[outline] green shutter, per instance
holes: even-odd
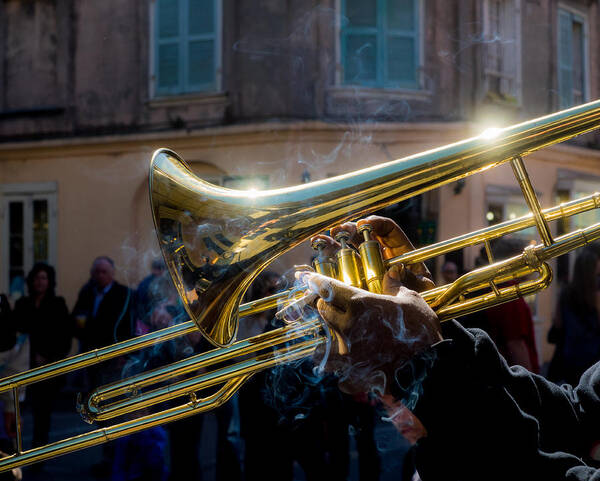
[[[180,19],[179,0],[157,0],[156,21],[156,66],[157,94],[179,93],[181,91],[180,58]]]
[[[346,0],[345,5],[345,11],[344,15],[349,27],[368,27],[377,28],[377,1],[373,0]]]
[[[215,30],[214,19],[215,15],[214,0],[189,0],[188,9],[189,29],[188,33],[190,36],[208,34],[214,34]]]
[[[418,14],[419,0],[342,0],[342,13],[341,48],[342,62],[344,69],[343,82],[347,84],[369,86],[384,88],[418,88],[417,68],[418,64]]]
[[[417,6],[415,0],[387,0],[386,17],[388,29],[403,30],[409,33],[414,32],[416,28],[415,23]]]
[[[215,49],[213,40],[190,41],[188,54],[189,56],[188,83],[191,86],[210,86],[214,84],[215,70]]]
[[[560,108],[566,108],[572,105],[573,101],[573,82],[572,49],[572,17],[570,13],[564,10],[559,9],[558,42],[558,72],[559,94],[559,102]]]
[[[572,25],[572,61],[573,100],[573,104],[581,103],[586,100],[585,90],[586,88],[585,75],[586,71],[584,29],[585,31],[584,19],[574,14]],[[575,91],[579,91],[581,95],[576,97]]]
[[[375,35],[357,34],[347,34],[345,44],[345,56],[346,62],[344,72],[344,79],[346,83],[366,85],[370,85],[375,84],[377,77],[377,38]]]
[[[157,16],[158,28],[158,39],[178,38],[179,34],[179,5],[178,0],[158,0]]]
[[[387,75],[389,83],[396,83],[400,86],[404,86],[408,87],[413,86],[416,82],[416,76],[415,39],[411,37],[389,37],[387,45]]]
[[[159,45],[158,50],[158,90],[171,90],[175,89],[179,90],[179,44],[167,44],[165,45]]]
[[[384,70],[384,80],[386,86],[391,87],[418,88],[417,70],[418,64],[418,0],[386,0],[386,14],[385,18],[386,30],[386,48],[384,54],[385,59]]]
[[[215,0],[188,0],[188,36],[186,46],[187,55],[186,74],[187,90],[192,91],[198,91],[213,90],[216,86],[216,49]]]
[[[156,9],[155,37],[156,75],[156,91],[158,95],[176,94],[212,90],[216,88],[217,49],[216,0],[157,0]]]

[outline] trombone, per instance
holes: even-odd
[[[417,263],[465,247],[484,244],[491,264],[461,276],[456,282],[421,293],[441,321],[487,308],[548,287],[553,275],[547,261],[600,238],[600,223],[553,239],[548,223],[600,207],[600,193],[542,210],[521,159],[529,153],[600,127],[600,100],[496,131],[495,137],[481,136],[344,175],[294,187],[258,192],[237,191],[216,186],[197,178],[177,154],[167,149],[158,149],[152,159],[149,180],[150,199],[156,230],[164,257],[183,304],[192,320],[152,333],[86,353],[0,380],[0,392],[13,391],[17,421],[17,453],[0,460],[0,472],[99,444],[158,425],[214,409],[227,401],[251,375],[281,363],[310,356],[317,347],[327,342],[326,328],[317,320],[295,322],[265,334],[235,342],[239,318],[296,301],[306,290],[303,286],[243,305],[240,301],[251,282],[275,258],[314,235],[340,223],[509,161],[530,210],[529,215],[424,247],[385,261],[375,256],[367,235],[361,263],[367,257],[368,264],[337,268],[331,262],[315,263],[315,270],[335,275],[342,280],[358,273],[357,283],[376,292],[380,276],[390,265]],[[181,405],[127,420],[24,452],[22,445],[18,391],[25,386],[195,332],[197,328],[217,348],[97,389],[78,402],[78,408],[86,422],[103,421],[130,414],[168,400],[183,399]],[[490,240],[533,226],[537,228],[542,242],[511,258],[493,263]],[[501,288],[505,281],[531,275],[535,277]],[[201,392],[209,388],[217,389],[202,397]]]

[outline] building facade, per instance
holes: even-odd
[[[116,259],[119,280],[134,286],[146,273],[151,259],[159,254],[148,202],[147,171],[153,150],[166,146],[182,154],[197,174],[213,182],[236,188],[281,187],[341,174],[476,135],[488,127],[508,125],[600,97],[600,6],[598,0],[256,0],[248,3],[231,0],[4,0],[0,5],[0,291],[20,295],[23,277],[36,260],[48,261],[57,267],[59,292],[72,304],[95,256],[108,255]],[[443,239],[527,212],[509,168],[499,167],[403,204],[400,215],[414,220],[411,233],[420,242]],[[600,135],[591,133],[574,141],[535,153],[525,159],[543,207],[600,189]],[[551,321],[556,285],[533,299],[540,350],[546,360],[552,352],[543,341]],[[279,268],[308,261],[310,250],[304,245],[280,261]],[[464,269],[472,268],[478,253],[474,248],[457,257]],[[589,217],[571,221],[574,226],[591,221]]]

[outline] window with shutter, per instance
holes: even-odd
[[[559,7],[558,14],[558,69],[557,73],[558,79],[559,107],[565,108],[582,103],[586,100],[585,90],[586,86],[585,80],[587,67],[586,62],[586,26],[583,16]]]
[[[486,96],[493,99],[511,102],[516,104],[520,103],[520,67],[521,57],[520,34],[520,0],[485,0],[483,13],[484,17],[483,27],[484,65],[484,79]]]
[[[342,83],[349,85],[355,85],[384,88],[418,88],[419,48],[419,0],[342,0],[342,24],[340,41],[343,70]]]
[[[218,0],[156,0],[154,29],[155,35],[155,48],[154,87],[156,95],[171,95],[207,91],[214,91],[218,89],[217,73],[220,56],[219,47],[219,34],[220,28]]]

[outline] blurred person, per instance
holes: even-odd
[[[164,274],[154,276],[151,281],[145,289],[146,300],[144,322],[149,333],[189,319],[180,300],[178,293],[170,277]]]
[[[169,434],[169,443],[171,467],[169,480],[185,479],[202,480],[201,444],[204,415],[198,414],[186,419],[169,423],[166,427]],[[189,318],[180,302],[176,289],[167,275],[154,276],[147,289],[147,320],[149,332],[159,330],[177,323],[187,321]],[[216,479],[237,481],[241,478],[241,471],[237,441],[231,434],[236,404],[231,400],[215,411],[217,426],[217,441]],[[141,355],[134,362],[136,371],[144,371],[162,366],[208,350],[210,347],[199,330],[185,336],[158,345],[151,352]],[[170,403],[174,406],[183,403],[180,399]],[[136,374],[128,371],[127,376]]]
[[[238,396],[239,402],[241,435],[244,441],[244,480],[249,481],[264,479],[272,479],[264,474],[274,467],[265,461],[265,456],[270,456],[270,446],[274,439],[277,422],[276,416],[270,407],[265,404],[263,391],[266,381],[266,373],[260,372],[248,380],[240,389]],[[246,339],[265,333],[275,314],[275,308],[239,319],[238,339]],[[276,293],[279,280],[279,275],[275,272],[266,270],[260,273],[254,281],[247,292],[245,301],[248,302],[260,299]],[[280,459],[275,455],[274,463],[279,463]]]
[[[239,400],[241,432],[244,443],[244,480],[249,481],[292,481],[294,461],[298,462],[308,481],[323,479],[327,476],[324,439],[325,435],[324,405],[321,396],[322,386],[313,381],[313,362],[307,359],[289,365],[281,366],[255,374],[239,390]],[[275,313],[274,309],[240,319],[240,339],[252,337],[279,327],[274,321]],[[246,301],[256,300],[275,294],[279,289],[279,275],[271,271],[264,271],[255,279],[249,291]]]
[[[36,368],[63,359],[69,351],[73,332],[71,319],[64,298],[55,294],[56,278],[54,268],[44,263],[36,263],[26,278],[28,295],[19,299],[16,303],[13,314],[14,324],[17,331],[28,335],[30,343],[30,368]],[[33,447],[41,446],[48,443],[51,418],[51,414],[63,383],[63,379],[59,377],[32,384],[28,389],[28,397],[31,401],[33,418]]]
[[[477,328],[482,329],[489,334],[489,329],[488,320],[485,309],[461,316],[456,319],[460,324],[466,328]],[[485,266],[489,264],[489,261],[484,247],[482,247],[474,261],[474,268],[477,269]],[[482,291],[474,291],[465,295],[465,298],[476,297],[484,293],[483,289]]]
[[[540,369],[535,338],[533,318],[529,307],[524,298],[520,297],[512,301],[488,308],[484,312],[486,320],[486,330],[509,365],[520,365],[532,372],[539,373]],[[504,259],[519,255],[523,252],[525,246],[523,242],[515,238],[500,238],[493,247],[497,259]],[[505,282],[505,286],[516,285],[518,281]]]
[[[152,282],[164,275],[166,271],[166,267],[163,260],[161,258],[157,258],[152,261],[151,268],[151,273],[140,282],[135,292],[135,311],[134,315],[135,325],[135,335],[141,335],[146,334],[150,330],[148,317],[151,313],[150,288]]]
[[[16,341],[16,331],[14,327],[14,324],[11,318],[11,309],[10,304],[6,295],[0,293],[0,351],[5,351],[11,349],[14,345]]]
[[[115,455],[111,477],[111,481],[167,481],[168,475],[166,456],[167,435],[165,429],[158,425],[140,432],[120,438],[115,441]]]
[[[169,473],[167,459],[167,431],[161,426],[155,426],[145,430],[119,438],[115,442],[115,454],[112,467],[111,481],[167,481]],[[127,417],[133,419],[138,416],[151,414],[149,409],[143,409],[134,416]]]
[[[17,275],[12,278],[9,288],[9,293],[8,297],[10,302],[14,305],[14,304],[18,299],[26,294],[26,281],[23,275]]]
[[[155,426],[139,432],[119,438],[114,441],[114,454],[110,471],[110,481],[167,481],[169,476],[168,451],[168,437],[166,427],[160,426]],[[127,378],[140,374],[149,369],[148,363],[158,352],[149,353],[141,350],[136,356],[131,356],[123,369],[123,377]],[[127,420],[132,420],[138,417],[147,415],[151,413],[151,408],[145,408],[126,415]],[[194,429],[193,419],[185,419],[190,421],[189,429]],[[166,342],[155,346],[158,348]],[[146,356],[151,357],[144,362]],[[156,368],[160,364],[156,362]]]
[[[572,280],[561,292],[549,336],[549,341],[557,345],[555,350],[548,374],[549,378],[556,382],[564,382],[571,384],[577,383],[584,371],[600,359],[600,258],[596,249],[591,246],[587,246],[577,252],[573,270]]]
[[[458,267],[456,263],[452,261],[446,261],[443,265],[441,271],[443,282],[446,284],[454,283],[453,282],[458,279],[459,275],[458,271]]]
[[[103,347],[131,338],[133,334],[132,307],[132,294],[130,289],[115,280],[115,265],[113,260],[106,256],[99,256],[93,261],[90,271],[90,279],[81,289],[71,315],[76,319],[76,334],[80,341],[80,349],[84,352]],[[126,361],[124,357],[119,357],[88,368],[86,372],[90,390],[122,378],[122,372]],[[110,475],[114,457],[114,443],[104,443],[103,448],[103,461],[91,467],[93,474],[99,477],[105,477]]]
[[[169,479],[173,481],[183,479],[202,480],[202,472],[199,451],[203,425],[204,415],[200,414],[178,421],[174,421],[166,426],[169,437],[170,463],[170,474]],[[146,322],[150,333],[162,329],[187,319],[184,309],[179,303],[176,291],[170,280],[165,276],[154,276],[147,288]],[[206,348],[199,330],[189,335],[159,344],[148,356],[139,367],[140,372],[160,367],[201,352]],[[174,406],[180,403],[176,401],[169,404]]]
[[[377,417],[376,400],[368,393],[358,393],[351,395],[341,392],[329,384],[338,382],[334,376],[324,384],[326,400],[325,409],[326,447],[330,472],[328,479],[346,480],[350,471],[350,436],[354,437],[358,459],[359,481],[379,480],[381,472],[381,461],[375,438],[375,426]]]
[[[415,271],[415,265],[388,271],[383,283],[398,282],[395,296],[373,294],[313,273],[306,273],[301,278],[318,297],[316,308],[329,327],[333,336],[332,351],[325,361],[327,369],[345,373],[338,386],[346,392],[359,392],[373,388],[373,380],[383,381],[374,387],[410,408],[422,424],[427,434],[417,441],[415,458],[419,474],[423,480],[526,480],[533,479],[587,481],[599,479],[600,446],[597,428],[600,424],[600,363],[596,363],[583,374],[577,387],[567,385],[559,386],[519,366],[509,367],[487,335],[479,329],[465,329],[454,321],[447,321],[441,326],[435,314],[415,291],[423,290],[422,272]],[[384,248],[400,253],[413,247],[393,221],[369,218],[358,222],[369,222]]]
[[[106,346],[121,341],[128,339],[132,336],[131,301],[132,294],[130,289],[115,280],[115,265],[113,260],[106,256],[100,256],[93,261],[90,273],[90,280],[81,288],[73,311],[73,315],[77,321],[78,334],[81,342],[81,349],[85,351]]]
[[[29,338],[25,334],[17,333],[8,298],[4,294],[0,294],[0,378],[7,377],[29,369]],[[8,391],[0,394],[0,401],[3,413],[3,434],[0,445],[0,450],[10,453],[14,452],[16,448],[16,419],[14,399],[12,391]],[[24,401],[25,389],[20,389],[19,401]]]
[[[390,422],[405,439],[412,446],[405,455],[403,460],[401,480],[409,480],[416,481],[420,479],[416,467],[416,443],[427,435],[427,431],[417,416],[400,401],[394,398],[390,395],[385,395],[381,397],[381,401],[388,416],[384,420]]]

